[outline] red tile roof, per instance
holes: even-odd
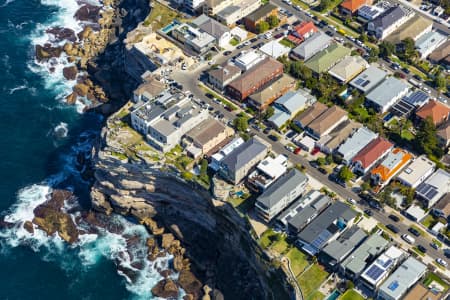
[[[433,100],[431,101],[430,101],[421,108],[416,112],[416,115],[422,119],[426,119],[427,117],[431,117],[433,121],[434,124],[437,125],[441,124],[447,120],[449,119],[450,113],[450,107],[438,101],[434,100]]]
[[[361,150],[352,160],[354,163],[359,161],[363,169],[365,169],[370,166],[376,161],[384,154],[393,147],[393,144],[387,140],[381,137],[378,137],[372,141]]]
[[[339,5],[343,8],[344,8],[353,13],[357,11],[362,5],[366,4],[366,0],[345,0]]]
[[[317,28],[312,21],[309,22],[304,22],[295,27],[294,31],[295,30],[297,34],[303,37],[316,32],[319,30]]]

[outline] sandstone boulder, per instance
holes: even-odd
[[[61,47],[54,47],[49,44],[44,44],[46,45],[36,45],[35,49],[37,61],[45,61],[53,57],[60,57],[61,54],[63,50]]]
[[[30,221],[26,221],[25,223],[24,221],[23,227],[25,230],[32,234],[34,233],[34,227],[32,222]]]
[[[82,83],[78,83],[73,87],[73,91],[79,96],[83,96],[82,97],[86,96],[89,91],[89,87],[86,84]]]
[[[75,80],[77,76],[78,72],[78,71],[76,66],[69,66],[64,68],[63,69],[63,76],[68,80]]]
[[[169,233],[165,233],[167,234],[162,234],[161,246],[165,249],[168,250],[174,241],[174,238],[173,234]]]
[[[58,27],[51,27],[46,30],[46,33],[53,35],[55,40],[58,41],[69,40],[67,41],[75,42],[77,39],[76,35],[74,30],[68,28]]]
[[[187,292],[185,293],[191,294],[193,295],[195,299],[199,298],[201,294],[202,286],[201,282],[196,278],[192,272],[186,270],[182,270],[179,275],[178,282],[181,287]]]
[[[163,279],[154,287],[151,289],[153,295],[157,297],[166,298],[177,298],[179,293],[178,288],[174,281],[170,279]]]

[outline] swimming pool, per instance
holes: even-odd
[[[325,299],[330,300],[334,300],[338,299],[338,297],[342,294],[337,290],[335,290]]]
[[[175,20],[168,25],[161,29],[162,32],[166,34],[171,31],[175,27],[180,24],[177,20]]]

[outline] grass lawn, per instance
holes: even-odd
[[[275,240],[275,236],[278,234],[271,229],[268,229],[262,234],[259,240],[259,243],[261,247],[265,249],[269,247],[273,242]]]
[[[304,10],[309,10],[309,8],[308,4],[305,3],[299,0],[292,0],[292,4],[293,2],[294,4],[299,6]]]
[[[323,281],[327,278],[329,274],[325,271],[323,267],[317,264],[312,265],[307,271],[297,278],[299,284],[302,290],[302,292],[306,299],[314,292],[319,288]]]
[[[302,252],[295,247],[290,249],[288,253],[286,255],[290,261],[290,263],[292,271],[296,277],[302,272],[306,269],[305,268],[309,265],[307,258],[307,256]]]
[[[287,242],[286,243],[286,238],[283,236],[280,240],[273,243],[270,248],[280,254],[284,253],[285,251],[288,247],[289,246]]]
[[[402,130],[401,134],[401,138],[405,140],[410,141],[414,139],[414,136],[409,130],[405,129],[403,130]]]
[[[170,23],[179,16],[177,12],[167,7],[156,1],[153,1],[151,11],[145,20],[143,24],[145,26],[152,26],[152,29],[155,31],[162,28]]]
[[[280,39],[279,43],[287,47],[292,48],[296,47],[296,44],[286,38],[285,38],[281,40]]]
[[[239,42],[236,38],[232,38],[229,43],[233,46],[237,46],[239,43]]]
[[[429,229],[430,229],[435,225],[437,221],[436,218],[429,214],[430,215],[428,215],[423,219],[421,223],[426,227]]]
[[[443,287],[444,287],[445,290],[448,290],[449,286],[449,285],[442,280],[439,276],[434,273],[432,273],[430,272],[425,278],[423,282],[424,286],[428,287],[428,286],[434,282],[435,282]]]
[[[353,290],[348,290],[338,299],[343,300],[364,300],[364,296],[363,298],[359,293],[352,289]]]
[[[325,298],[325,294],[324,296],[321,292],[317,291],[315,291],[305,300],[321,300]]]

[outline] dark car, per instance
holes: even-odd
[[[301,22],[301,21],[298,20],[296,21],[292,24],[292,26],[296,26],[302,23]]]
[[[327,174],[328,173],[327,170],[322,167],[321,167],[317,169],[319,170],[318,171],[322,173],[323,174]]]
[[[420,252],[425,253],[427,252],[427,250],[424,246],[420,245],[417,246],[417,247]]]
[[[410,70],[407,68],[402,68],[402,71],[407,74],[410,74]]]
[[[368,216],[372,216],[373,214],[373,213],[370,209],[366,209],[365,211],[364,209],[364,213],[368,215]]]
[[[327,31],[325,32],[328,36],[332,36],[331,37],[335,34],[331,31]]]
[[[369,206],[375,209],[380,210],[382,209],[382,207],[380,203],[379,202],[375,200],[371,200],[370,202],[369,200]]]
[[[395,222],[397,222],[401,219],[397,216],[392,214],[388,216],[390,217],[389,218]]]
[[[430,246],[436,250],[439,250],[439,247],[436,243],[432,242],[434,243],[430,243]],[[444,251],[445,253],[445,250]]]
[[[319,24],[324,27],[329,25],[328,22],[327,22],[323,20],[321,20]]]
[[[450,258],[450,249],[445,249],[444,251],[444,255],[449,258]]]
[[[245,45],[243,44],[241,44],[237,46],[237,49],[241,49],[245,47]]]
[[[409,232],[413,234],[413,235],[417,237],[421,235],[419,231],[416,229],[412,227],[411,226],[408,230]]]
[[[229,55],[233,52],[228,50],[223,53],[226,57],[227,56]]]
[[[282,33],[278,33],[280,34],[277,34],[273,37],[276,39],[278,39],[284,36],[284,34]]]
[[[393,232],[397,234],[397,232],[398,234],[400,230],[395,226],[393,224],[389,224],[385,226],[387,227],[385,228],[387,228]]]
[[[266,127],[263,131],[264,134],[268,134],[270,132],[271,128],[270,127]]]
[[[260,43],[256,46],[259,48],[260,48],[266,44],[263,42]]]
[[[269,135],[268,138],[273,141],[276,142],[280,139],[276,136],[274,135]]]
[[[205,96],[210,99],[213,99],[214,97],[215,96],[210,93],[206,93]]]
[[[258,39],[257,38],[253,38],[249,41],[252,43],[256,42]]]
[[[415,79],[420,81],[424,80],[418,75],[416,74],[412,77]]]

